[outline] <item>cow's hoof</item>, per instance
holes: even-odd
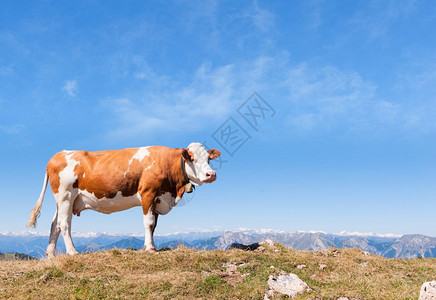
[[[155,248],[152,248],[148,249],[144,249],[142,250],[148,253],[154,253],[158,254],[158,253]]]
[[[51,259],[55,258],[55,255],[50,253],[46,253],[47,257],[47,259]]]

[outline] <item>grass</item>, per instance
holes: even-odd
[[[312,291],[299,296],[294,299],[336,299],[342,296],[360,299],[417,299],[422,282],[436,280],[436,259],[425,258],[417,259],[387,259],[373,255],[365,255],[362,251],[354,249],[331,249],[320,251],[298,251],[276,244],[281,252],[275,252],[269,248],[261,253],[240,250],[220,251],[200,251],[180,247],[174,250],[152,254],[140,251],[118,249],[74,256],[60,256],[52,260],[8,261],[0,261],[0,299],[182,299],[262,299],[268,288],[267,281],[270,274],[278,274],[280,270],[295,273],[311,287]],[[231,273],[225,265],[231,263],[240,265]],[[301,264],[307,265],[302,270],[295,267]],[[327,268],[320,270],[319,264],[325,264]]]

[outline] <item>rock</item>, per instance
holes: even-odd
[[[362,266],[363,267],[367,267],[367,262],[363,262],[359,264]]]
[[[22,276],[25,272],[21,271],[13,271],[12,274],[14,277],[18,277]]]
[[[272,269],[276,268],[272,265],[269,267]]]
[[[228,268],[239,267],[245,266],[248,263],[241,262],[238,262],[234,263],[223,263],[222,267]]]
[[[228,275],[233,275],[237,273],[237,266],[235,265],[231,265],[233,266],[229,266],[226,271]]]
[[[436,281],[432,281],[430,282],[425,282],[421,287],[420,294],[418,300],[436,300]]]
[[[48,277],[48,273],[47,275],[46,273],[44,274],[39,277],[39,281],[45,281],[43,282],[47,281]]]
[[[260,243],[262,245],[266,245],[271,247],[275,247],[274,242],[274,241],[270,239],[267,239]]]
[[[327,265],[323,264],[319,264],[319,269],[322,270],[326,269],[327,267]]]
[[[243,266],[247,264],[242,262],[238,262],[236,263],[225,263],[221,266],[227,269],[226,270],[227,275],[238,275],[241,273],[236,269]]]
[[[349,298],[345,297],[340,297],[336,300],[349,300]]]
[[[291,273],[287,275],[281,275],[277,276],[273,275],[270,275],[268,282],[269,287],[273,292],[277,292],[283,295],[286,295],[290,297],[293,297],[306,291],[310,289],[306,283],[300,279],[297,275]],[[264,295],[267,296],[267,294]]]
[[[277,253],[281,251],[278,249],[274,249],[274,253],[275,252]]]
[[[305,264],[301,264],[296,266],[297,269],[301,269],[306,268],[306,265]]]
[[[267,249],[263,246],[259,246],[258,248],[253,251],[255,252],[263,252]]]
[[[272,290],[268,290],[265,294],[264,296],[264,300],[270,300],[269,296],[270,297],[273,297],[274,292]]]

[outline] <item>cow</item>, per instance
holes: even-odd
[[[79,216],[83,210],[89,209],[107,214],[128,209],[137,206],[142,206],[145,231],[144,249],[149,252],[156,252],[153,238],[158,216],[167,214],[181,200],[184,193],[190,191],[193,186],[200,186],[204,183],[210,183],[216,180],[216,172],[210,167],[209,161],[221,156],[221,151],[214,149],[206,150],[201,143],[192,143],[186,148],[170,148],[162,146],[156,146],[92,152],[84,151],[60,151],[48,161],[42,192],[31,214],[27,227],[35,227],[43,201],[48,182],[49,182],[56,201],[56,209],[51,226],[49,241],[46,253],[48,258],[55,257],[57,240],[61,232],[64,240],[67,254],[73,255],[78,253],[74,246],[71,236],[71,223],[73,214]]]

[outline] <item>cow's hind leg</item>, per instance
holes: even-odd
[[[66,191],[61,198],[57,201],[58,207],[58,225],[60,228],[64,241],[66,249],[67,254],[73,255],[78,253],[74,246],[71,236],[71,224],[73,207],[74,201],[77,195],[77,193]]]
[[[56,211],[54,215],[53,220],[51,224],[51,228],[49,242],[46,253],[47,254],[47,258],[51,258],[55,256],[56,254],[56,247],[57,241],[61,231],[58,221],[58,209],[56,209]]]

